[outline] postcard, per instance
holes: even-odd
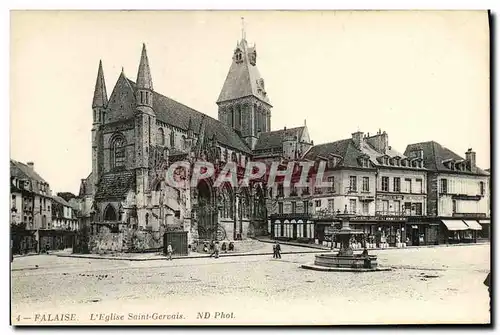
[[[12,325],[309,325],[490,324],[491,179],[490,174],[490,12],[484,11],[116,11],[11,10],[10,115],[10,269]]]

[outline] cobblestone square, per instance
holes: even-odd
[[[193,259],[155,260],[139,262],[72,258],[45,255],[15,258],[12,267],[12,318],[21,317],[33,318],[36,313],[76,313],[81,320],[87,320],[90,313],[152,312],[170,314],[182,313],[183,319],[155,321],[170,324],[347,324],[386,323],[489,323],[489,296],[483,282],[490,269],[490,244],[477,245],[373,251],[382,266],[393,268],[388,272],[360,273],[339,273],[319,272],[301,269],[300,265],[314,261],[314,254],[308,253],[285,254],[282,259],[276,260],[269,256],[243,256]],[[208,320],[197,318],[199,313],[211,312],[212,317]],[[216,312],[220,316],[233,313],[233,317],[222,320],[213,318]],[[291,247],[296,253],[307,248]],[[141,323],[129,319],[128,323]],[[32,323],[33,319],[23,321]]]

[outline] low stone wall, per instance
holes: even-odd
[[[90,236],[89,243],[89,249],[90,253],[98,253],[100,254],[105,253],[120,252],[125,251],[127,247],[124,242],[124,233],[116,233],[105,232]]]
[[[163,236],[160,232],[156,231],[132,231],[129,235],[129,247],[128,251],[133,252],[139,252],[150,251],[156,249],[161,249],[163,246]]]
[[[160,249],[163,247],[163,235],[158,231],[142,231],[131,230],[118,233],[104,232],[90,236],[89,243],[89,249],[90,253],[97,253],[101,254],[105,253],[128,252],[139,252],[150,251]]]

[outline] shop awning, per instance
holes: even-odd
[[[479,220],[479,223],[482,224],[490,224],[490,220]]]
[[[466,230],[471,229],[461,220],[441,220],[443,223],[447,228],[450,231]]]
[[[470,227],[469,228],[469,229],[474,230],[482,230],[482,228],[480,224],[477,221],[473,220],[464,220],[465,224]]]

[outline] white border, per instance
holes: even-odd
[[[438,1],[434,0],[404,1],[391,0],[379,1],[362,0],[340,1],[336,0],[326,1],[315,0],[303,1],[294,0],[282,1],[263,0],[219,1],[214,0],[210,1],[192,0],[161,2],[146,0],[139,1],[123,0],[114,2],[100,0],[52,1],[14,1],[8,0],[2,2],[2,9],[0,21],[1,36],[3,49],[1,54],[2,58],[1,64],[3,77],[1,94],[4,113],[0,113],[0,133],[4,140],[0,142],[1,153],[4,160],[0,167],[3,176],[0,180],[3,184],[0,203],[5,211],[2,222],[5,240],[2,244],[4,251],[1,255],[4,259],[2,282],[2,305],[3,327],[7,327],[7,331],[13,332],[13,328],[8,326],[10,315],[9,307],[10,301],[8,288],[9,274],[7,260],[9,244],[8,237],[8,213],[7,209],[9,184],[8,179],[9,172],[7,162],[10,155],[9,122],[9,42],[9,10],[22,9],[71,9],[75,10],[84,9],[90,10],[151,9],[226,9],[275,9],[288,10],[335,9],[443,9],[490,9],[498,16],[500,0],[470,0]],[[186,329],[167,329],[168,333],[182,332]],[[498,85],[494,94],[497,110]],[[338,332],[342,330],[333,328],[324,330]],[[495,43],[498,47],[498,35],[494,34]],[[496,118],[494,128],[498,127],[498,118]],[[495,241],[498,235],[498,229],[495,229]],[[51,330],[42,329],[38,330],[43,333]],[[101,332],[102,330],[87,330],[85,331]],[[499,22],[497,18],[496,22],[497,30]],[[496,77],[496,73],[492,73],[492,77]],[[496,209],[497,200],[493,205]],[[498,154],[496,146],[494,151]],[[495,158],[495,166],[498,162]]]

